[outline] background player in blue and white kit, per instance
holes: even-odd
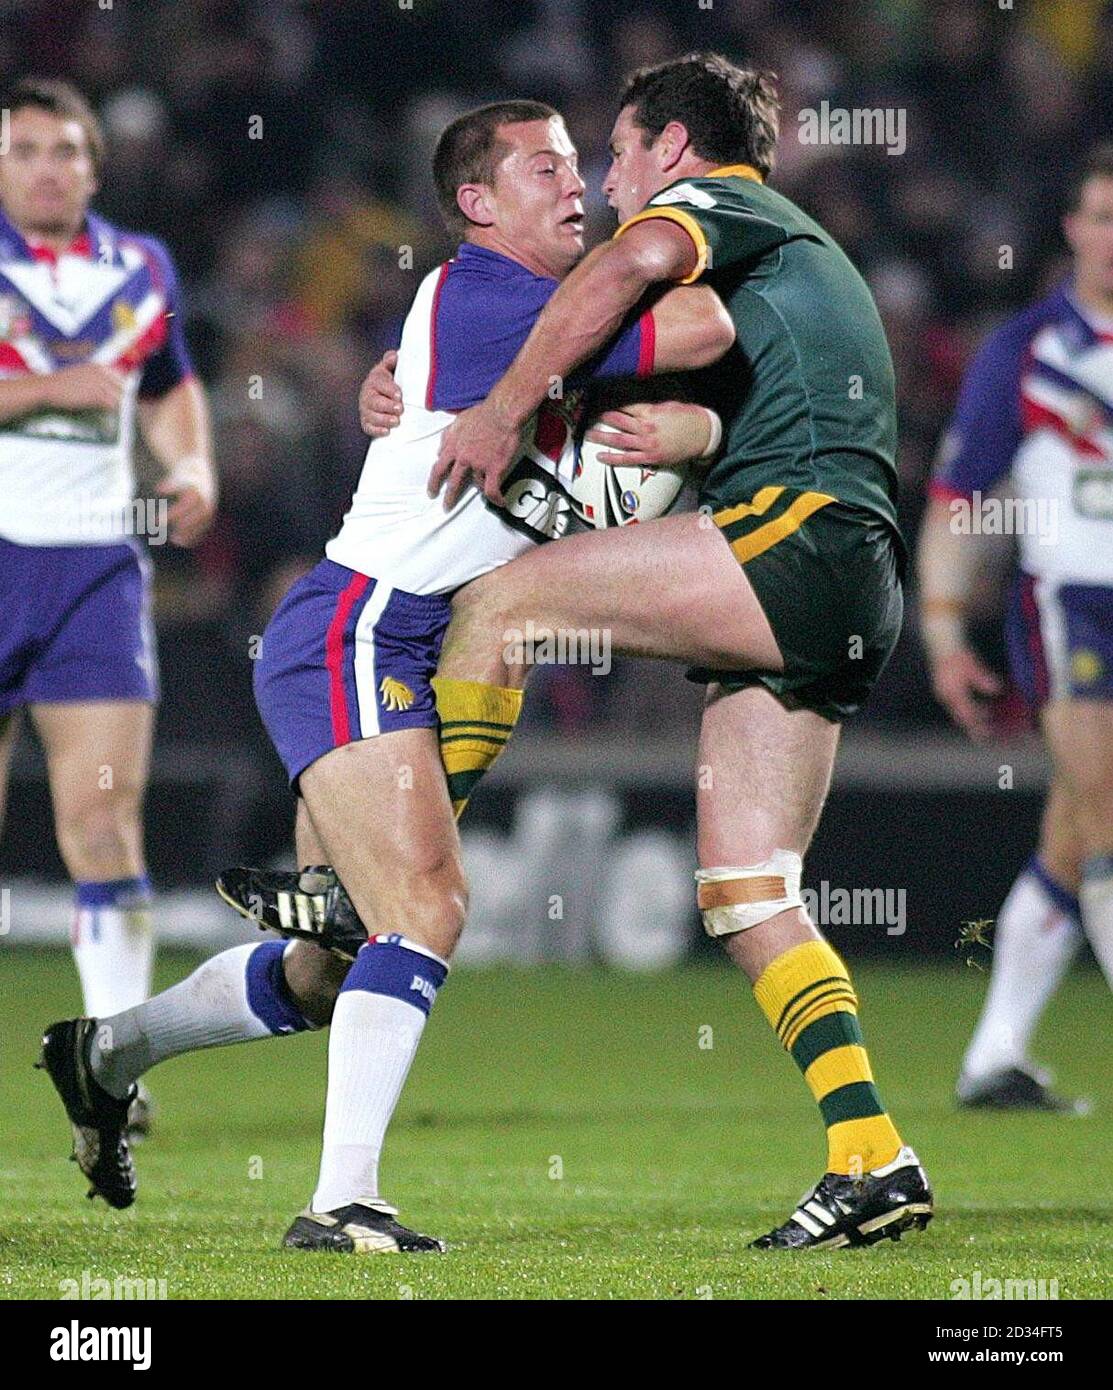
[[[1039,848],[1022,870],[1001,911],[995,932],[993,973],[983,1013],[965,1057],[958,1087],[959,1100],[973,1105],[1059,1107],[1027,1053],[1037,1021],[1077,951],[1083,928],[1106,976],[1113,985],[1113,145],[1095,149],[1080,173],[1062,226],[1075,259],[1071,279],[992,333],[969,368],[950,430],[943,442],[919,549],[923,634],[937,696],[958,724],[974,737],[989,733],[990,702],[1002,685],[970,647],[964,624],[981,548],[960,514],[1003,491],[1028,505],[1015,509],[1019,566],[1009,602],[1007,633],[1011,674],[1038,717],[1054,766]]]
[[[158,687],[149,605],[148,561],[135,532],[160,528],[178,545],[198,542],[213,516],[214,488],[205,400],[186,353],[174,267],[160,242],[112,226],[89,211],[104,160],[103,138],[93,112],[75,89],[58,81],[23,80],[5,97],[11,139],[0,159],[0,811],[20,714],[26,710],[44,748],[53,800],[58,847],[77,891],[72,941],[88,1014],[108,1015],[148,997],[153,947],[141,815]],[[160,508],[134,509],[133,445],[136,425],[165,473]]]

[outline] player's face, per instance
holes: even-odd
[[[510,149],[498,166],[490,192],[490,212],[501,239],[532,265],[556,279],[565,275],[584,253],[582,196],[586,187],[578,172],[578,155],[560,118],[544,121],[524,122],[500,127],[499,138]]]
[[[1075,257],[1075,272],[1080,288],[1104,297],[1113,297],[1113,177],[1095,176],[1087,180],[1082,188],[1078,208],[1064,218],[1064,228]]]
[[[10,137],[7,151],[0,156],[0,207],[24,234],[48,236],[65,234],[78,228],[97,186],[94,165],[82,123],[30,107],[13,112],[10,119]]]
[[[621,221],[625,221],[644,208],[649,199],[672,181],[672,177],[662,171],[657,155],[657,141],[647,147],[644,142],[645,131],[633,123],[633,107],[625,107],[619,114],[610,136],[611,164],[603,184],[603,192],[610,206],[615,209]]]

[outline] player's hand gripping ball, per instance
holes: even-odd
[[[608,464],[599,461],[599,455],[616,452],[615,445],[599,444],[585,438],[577,441],[570,492],[573,507],[581,520],[598,529],[660,518],[671,509],[684,486],[686,475],[684,466],[649,468]],[[607,430],[606,426],[594,425],[595,432]]]

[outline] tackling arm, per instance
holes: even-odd
[[[663,219],[653,219],[631,228],[626,235],[596,248],[568,275],[547,303],[512,365],[487,398],[487,406],[510,425],[520,428],[546,397],[553,377],[564,378],[598,351],[618,331],[624,319],[652,285],[683,279],[696,265],[697,251],[685,230]],[[653,309],[658,336],[658,370],[707,365],[725,352],[734,338],[733,326],[712,292],[702,287],[704,299],[680,299],[681,291],[663,297]],[[672,336],[687,306],[694,314],[708,314],[711,298],[718,307],[715,322],[721,314],[730,336],[713,355],[696,362],[679,360],[685,343],[669,345],[660,340]],[[669,360],[661,360],[662,348]],[[710,325],[705,319],[701,332]]]
[[[460,415],[442,438],[439,456],[429,480],[429,494],[435,496],[447,479],[444,506],[453,507],[467,483],[474,478],[490,501],[502,505],[501,481],[512,463],[523,425],[557,382],[564,382],[574,369],[594,355],[617,331],[635,305],[654,284],[685,279],[699,264],[695,243],[684,229],[664,219],[650,219],[594,251],[562,282],[541,313],[510,368],[481,404]],[[723,355],[734,338],[730,320],[716,324],[723,339],[710,357],[700,356],[703,363]],[[658,369],[695,364],[674,361],[663,343]]]

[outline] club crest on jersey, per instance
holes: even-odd
[[[382,703],[385,709],[392,712],[407,711],[412,705],[415,698],[413,691],[404,683],[390,676],[385,676],[379,686]]]
[[[118,333],[133,331],[137,321],[134,308],[126,299],[119,298],[113,303],[111,313],[114,330]]]

